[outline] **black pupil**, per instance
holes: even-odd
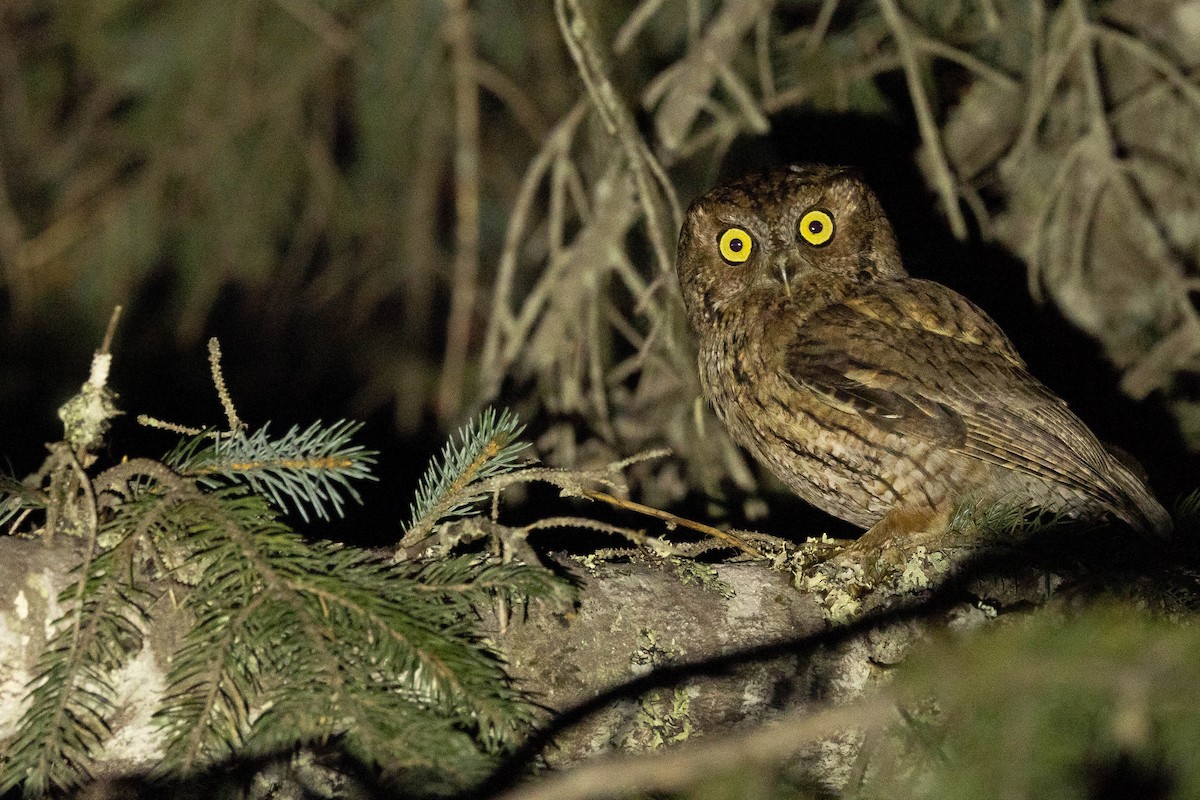
[[[730,249],[734,252],[740,252],[743,247],[743,240],[735,238],[731,241],[729,245]]]
[[[810,233],[815,235],[821,233],[824,227],[822,222],[818,220],[811,220],[808,226]]]

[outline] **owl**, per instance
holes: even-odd
[[[815,165],[795,165],[744,177],[714,188],[691,204],[681,231],[676,270],[697,344],[702,391],[733,437],[805,501],[867,530],[858,547],[880,544],[893,536],[945,527],[955,509],[964,502],[1009,504],[1082,518],[1113,516],[1140,530],[1166,533],[1173,527],[1169,515],[1130,468],[1117,459],[1059,397],[1033,377],[1005,334],[978,306],[942,284],[910,277],[903,266],[892,228],[874,194],[852,169]]]

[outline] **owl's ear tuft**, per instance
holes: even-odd
[[[857,168],[849,167],[844,167],[831,179],[828,192],[832,202],[838,206],[844,215],[864,211],[870,213],[879,206],[873,192],[862,178],[861,173]]]

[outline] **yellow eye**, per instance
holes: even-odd
[[[826,245],[832,240],[835,230],[833,216],[823,208],[811,208],[800,218],[799,231],[802,238],[811,245],[818,247]]]
[[[744,263],[750,256],[753,248],[753,241],[749,233],[739,227],[733,227],[723,231],[718,240],[719,250],[723,259],[732,264]]]

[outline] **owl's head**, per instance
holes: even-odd
[[[693,326],[700,331],[721,314],[780,304],[816,309],[841,299],[875,280],[905,276],[892,230],[876,197],[853,169],[820,165],[793,165],[743,177],[714,188],[690,204],[681,233],[676,263],[680,284]]]

